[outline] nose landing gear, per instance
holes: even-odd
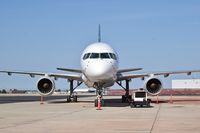
[[[94,102],[94,106],[97,107],[98,105],[98,100],[100,100],[100,106],[105,106],[105,103],[103,99],[103,89],[102,85],[100,85],[96,83],[94,85],[96,86],[94,86],[96,89],[97,93],[97,97]]]
[[[98,94],[97,97],[94,102],[94,106],[97,107],[98,105],[98,101],[100,98],[100,106],[105,106],[105,102],[104,102],[102,94]]]

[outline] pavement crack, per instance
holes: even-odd
[[[150,133],[152,133],[153,130],[155,126],[155,124],[158,118],[158,114],[159,114],[161,108],[161,104],[160,104],[158,109],[156,113],[156,116],[154,120],[151,128]]]

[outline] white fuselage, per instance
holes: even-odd
[[[91,44],[84,50],[84,51],[81,57],[81,65],[82,71],[83,73],[82,78],[85,84],[89,87],[93,87],[97,88],[93,85],[98,84],[102,85],[102,87],[107,87],[112,86],[115,82],[117,78],[118,62],[118,58],[116,53],[108,44],[100,42],[95,43]]]

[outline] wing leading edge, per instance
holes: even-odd
[[[123,73],[127,72],[136,71],[142,70],[142,68],[131,68],[129,69],[122,69],[118,70],[118,73]]]
[[[171,75],[178,74],[183,74],[192,75],[190,74],[200,72],[200,70],[187,70],[183,71],[173,71],[159,72],[155,72],[149,73],[151,72],[147,73],[136,74],[124,75],[122,74],[118,75],[118,77],[117,81],[125,80],[129,79],[138,78],[142,78],[142,79],[146,77],[155,76],[159,76],[164,75],[162,76],[167,77]]]
[[[57,70],[65,71],[78,73],[82,73],[82,71],[78,69],[74,69],[62,68],[57,68]]]
[[[29,75],[30,77],[34,78],[36,76],[47,76],[57,79],[57,78],[61,78],[75,80],[82,81],[81,74],[72,74],[56,73],[49,73],[37,72],[33,72],[17,71],[12,71],[2,70],[4,71],[0,71],[0,73],[6,73],[11,76],[13,74]]]

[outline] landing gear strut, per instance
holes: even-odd
[[[70,86],[70,93],[67,97],[67,102],[77,102],[77,96],[74,92],[75,89],[83,83],[81,82],[77,82],[77,84],[74,88],[74,84],[73,80],[69,80]]]
[[[126,87],[123,86],[121,82],[117,82],[118,85],[122,87],[125,91],[125,95],[122,95],[122,103],[126,103],[131,101],[132,99],[132,97],[129,93],[129,84],[130,80],[125,80],[126,83]]]

